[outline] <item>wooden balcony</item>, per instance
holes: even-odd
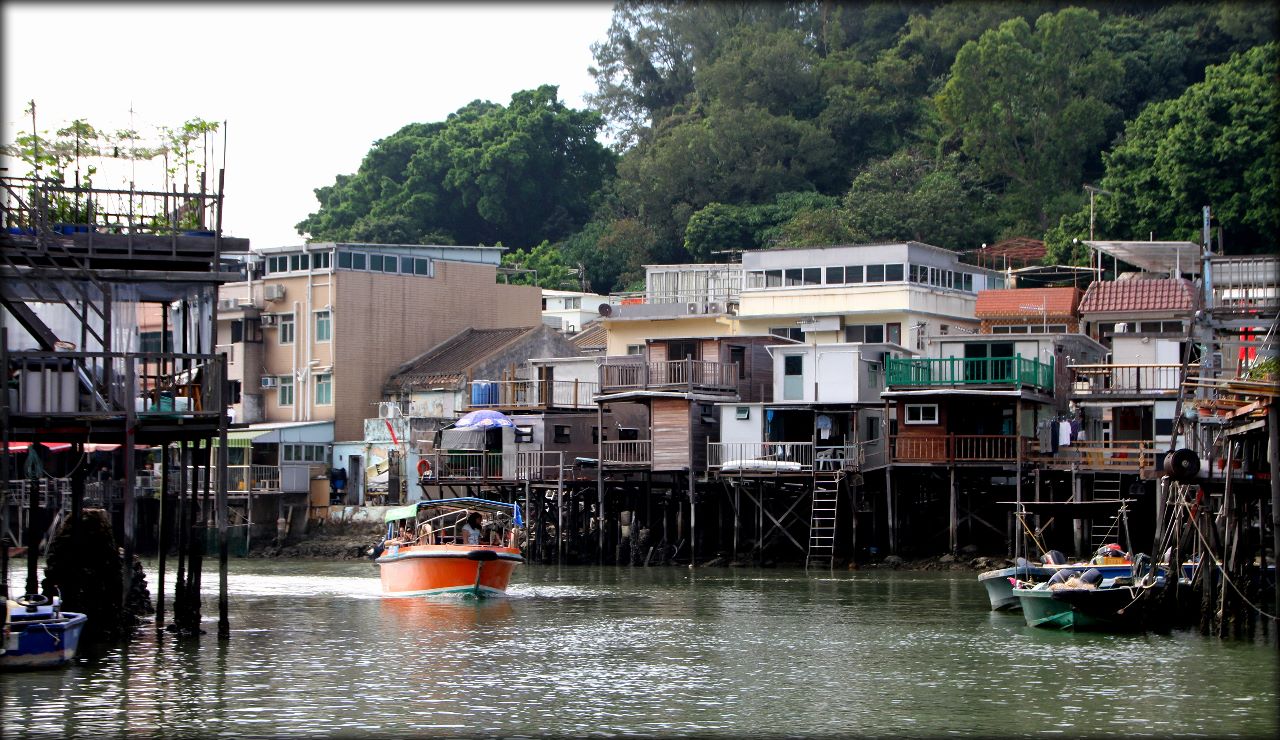
[[[1029,440],[1015,435],[896,435],[890,437],[890,460],[894,463],[1015,463],[1019,457],[1019,445],[1022,445],[1022,458],[1027,458]]]
[[[935,359],[887,358],[885,372],[887,385],[891,388],[936,388],[940,387],[999,386],[1030,387],[1051,392],[1054,386],[1054,364],[1017,356],[1004,358],[939,358]]]
[[[575,409],[595,409],[596,383],[579,381],[516,380],[512,381],[475,381],[471,383],[468,409],[524,410]]]
[[[635,362],[600,365],[600,392],[605,394],[632,391],[650,390],[719,393],[731,394],[736,393],[738,380],[738,364],[685,359],[678,360],[651,362]]]
[[[1158,454],[1152,441],[1134,440],[1130,441],[1120,440],[1075,442],[1068,446],[1060,447],[1056,453],[1040,450],[1038,444],[1033,440],[1030,447],[1030,460],[1040,466],[1051,469],[1137,473],[1143,477],[1153,477],[1157,474],[1156,463]]]
[[[1181,366],[1176,364],[1094,364],[1069,366],[1075,373],[1075,381],[1072,386],[1071,397],[1077,400],[1092,400],[1132,398],[1175,398],[1179,389]]]

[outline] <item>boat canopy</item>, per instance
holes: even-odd
[[[480,511],[504,514],[512,517],[514,526],[523,526],[522,511],[518,504],[490,500],[473,497],[458,497],[449,499],[425,500],[411,504],[390,509],[386,512],[384,520],[388,522],[415,517],[419,509],[436,507],[460,510]]]

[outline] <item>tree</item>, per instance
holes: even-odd
[[[1100,185],[1114,194],[1097,200],[1096,229],[1110,238],[1145,238],[1153,232],[1159,238],[1200,240],[1201,207],[1208,204],[1223,230],[1225,244],[1234,251],[1275,251],[1280,228],[1280,123],[1280,106],[1277,101],[1276,81],[1280,73],[1280,44],[1273,42],[1232,57],[1227,63],[1207,68],[1203,82],[1189,86],[1180,97],[1151,105],[1126,126],[1122,139],[1103,157],[1106,173]],[[1053,253],[1065,253],[1070,240],[1087,237],[1087,213],[1065,216],[1045,238]]]
[[[321,208],[296,226],[313,239],[348,240],[358,235],[391,238],[403,242],[506,243],[520,248],[566,237],[590,219],[593,196],[613,173],[615,156],[594,138],[603,123],[597,112],[571,110],[559,102],[555,86],[514,93],[508,106],[476,100],[449,116],[445,122],[409,124],[386,139],[376,142],[354,175],[338,175],[334,184],[315,190]]]
[[[1123,71],[1115,56],[1097,43],[1100,25],[1097,13],[1071,7],[1057,13],[1040,16],[1033,31],[1022,18],[1011,19],[962,47],[953,65],[950,78],[935,101],[948,135],[958,140],[964,153],[972,158],[984,176],[1005,182],[1007,222],[1022,228],[1033,223],[1041,232],[1059,215],[1047,208],[1055,194],[1075,188],[1107,135],[1109,122],[1116,111],[1110,102]]]
[[[559,249],[545,241],[530,250],[517,249],[503,255],[502,260],[503,267],[534,271],[533,273],[513,276],[511,282],[517,284],[535,285],[542,288],[566,290],[578,288],[570,267]]]
[[[908,239],[957,250],[990,240],[994,232],[988,218],[991,197],[957,155],[952,154],[939,161],[912,150],[903,150],[888,158],[873,163],[857,175],[844,199],[848,227],[855,240],[865,242],[894,241]]]

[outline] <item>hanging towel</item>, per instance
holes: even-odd
[[[1058,446],[1069,446],[1071,443],[1071,425],[1069,421],[1063,421],[1058,423]]]

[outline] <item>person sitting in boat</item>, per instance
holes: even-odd
[[[481,544],[482,529],[482,515],[478,512],[472,512],[468,517],[461,530],[462,540],[462,544],[467,545],[477,545]]]

